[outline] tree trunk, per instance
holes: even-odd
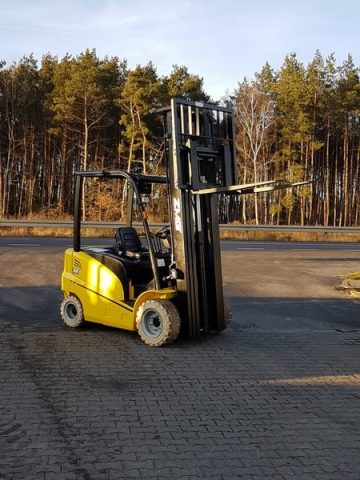
[[[349,201],[349,129],[347,121],[345,125],[343,148],[343,154],[344,162],[342,187],[343,189],[342,196],[343,200],[342,204],[343,220],[343,225],[346,226],[348,225]]]

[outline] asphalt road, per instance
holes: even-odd
[[[181,339],[168,348],[152,349],[144,345],[135,334],[95,325],[73,331],[65,328],[58,317],[61,294],[59,287],[64,248],[71,243],[69,239],[2,238],[0,243],[0,480],[25,480],[212,479],[216,480],[257,479],[360,480],[360,299],[347,297],[334,288],[345,274],[360,269],[360,246],[356,244],[315,244],[251,242],[222,242],[224,289],[233,310],[233,323],[222,334],[194,340]]]
[[[352,251],[360,251],[360,243],[345,243],[323,242],[275,242],[253,241],[221,241],[221,247],[222,251],[242,250],[253,250],[257,251],[270,250],[290,250],[301,251],[305,250]],[[35,248],[38,247],[48,247],[52,249],[58,247],[64,248],[73,246],[71,238],[57,237],[0,237],[0,247],[9,247],[13,248],[26,246]],[[113,244],[113,238],[83,238],[82,245],[96,245]]]

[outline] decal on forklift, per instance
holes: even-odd
[[[74,274],[78,274],[80,273],[81,265],[80,261],[79,260],[75,258],[73,261],[73,265],[72,272]]]
[[[181,214],[181,207],[180,200],[179,198],[175,198],[173,199],[174,209],[174,216],[175,230],[179,232],[180,233],[182,233]]]

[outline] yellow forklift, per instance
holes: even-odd
[[[241,185],[236,184],[233,114],[229,108],[172,98],[170,107],[159,110],[163,118],[166,168],[166,176],[144,175],[122,171],[105,171],[101,172],[81,171],[75,173],[74,224],[74,247],[66,250],[61,285],[64,297],[61,307],[61,316],[68,327],[79,327],[84,321],[99,323],[137,332],[145,343],[155,347],[169,344],[177,338],[180,332],[187,337],[195,337],[210,331],[220,332],[228,325],[231,314],[224,301],[222,279],[218,214],[218,195],[253,193],[287,187],[294,185],[272,181]],[[81,248],[81,199],[84,179],[96,178],[108,181],[122,179],[128,186],[128,202],[126,226],[118,226],[113,246]],[[147,220],[146,209],[154,184],[166,184],[170,224],[156,233],[151,232]],[[133,225],[133,209],[138,208],[142,220],[143,240]]]
[[[152,183],[166,183],[166,177],[147,176],[118,171],[97,172],[83,171],[75,173],[74,240],[74,247],[66,250],[62,278],[62,289],[64,293],[64,299],[61,305],[61,315],[66,325],[73,328],[82,325],[84,321],[94,322],[133,331],[137,331],[145,343],[154,346],[170,343],[177,338],[180,330],[180,319],[177,309],[171,301],[176,295],[176,289],[170,271],[171,253],[166,239],[169,234],[169,228],[161,229],[156,235],[150,232],[145,210]],[[127,226],[121,226],[116,230],[115,243],[111,246],[81,248],[81,196],[83,181],[88,178],[110,180],[120,179],[127,183],[130,215]],[[132,223],[132,212],[134,205],[139,209],[143,220],[144,241],[142,242]]]

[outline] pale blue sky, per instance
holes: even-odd
[[[76,55],[88,48],[95,48],[100,57],[117,55],[120,59],[127,58],[130,67],[152,60],[160,75],[169,74],[173,64],[186,65],[191,73],[196,73],[204,78],[206,91],[216,99],[224,95],[227,89],[233,90],[245,76],[251,78],[268,60],[275,69],[280,67],[287,53],[295,51],[300,61],[308,63],[318,48],[324,56],[334,52],[338,65],[344,61],[348,53],[352,53],[356,66],[360,61],[360,44],[358,36],[360,17],[360,0],[275,0],[271,1],[261,0],[249,1],[237,0],[64,0],[0,0],[0,59],[10,63],[32,53],[39,59],[48,52],[61,58],[66,52]]]

